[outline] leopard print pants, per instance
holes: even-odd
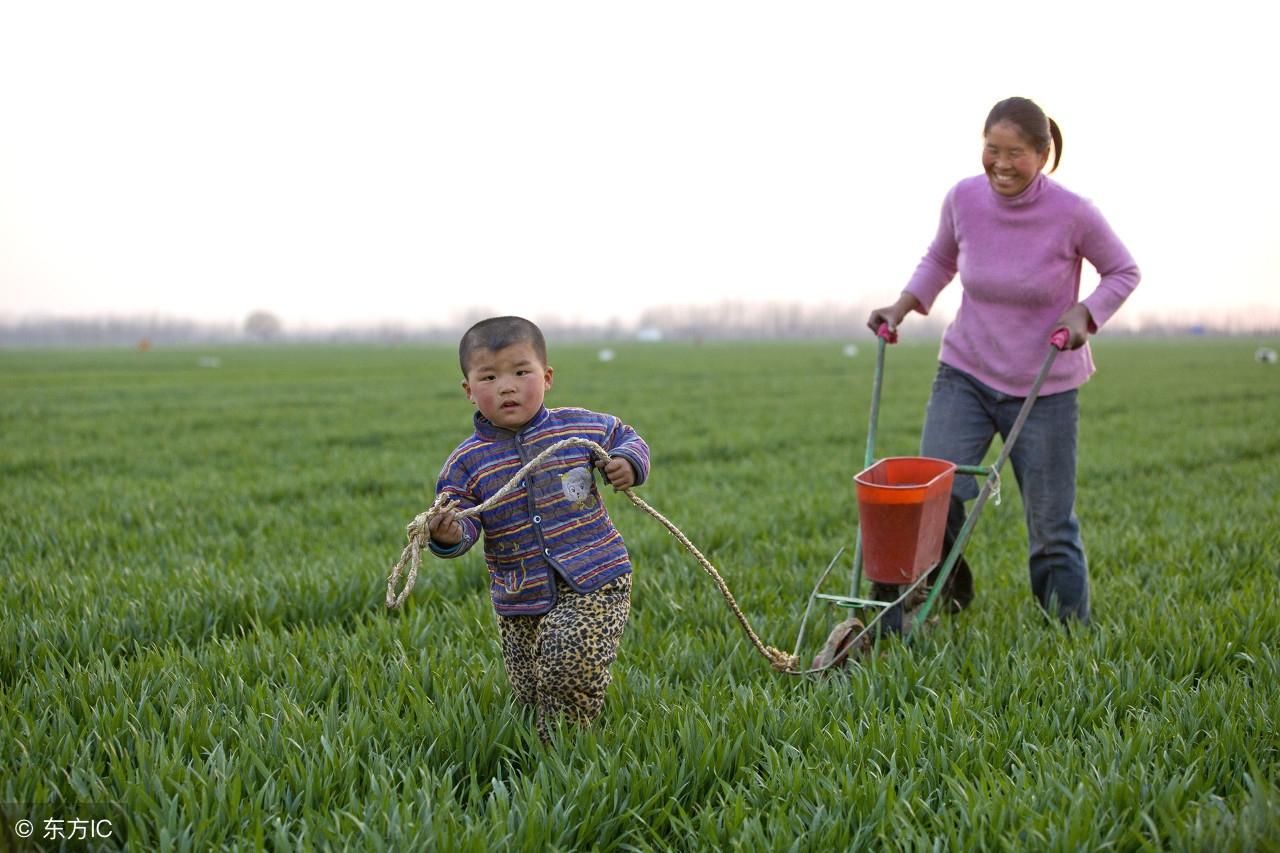
[[[557,602],[550,612],[534,616],[498,616],[502,653],[508,677],[518,700],[535,708],[537,732],[545,744],[550,742],[549,727],[560,717],[583,726],[592,722],[602,711],[607,687],[611,680],[610,665],[614,662],[630,610],[631,574],[624,575],[589,593],[579,594],[557,577]]]

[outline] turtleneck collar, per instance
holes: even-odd
[[[1042,195],[1049,183],[1047,176],[1041,170],[1022,192],[1015,196],[1010,197],[1000,194],[988,183],[989,192],[999,206],[1011,208],[1016,208],[1032,204]]]
[[[495,425],[479,412],[475,412],[473,417],[475,432],[482,440],[491,441],[509,440],[523,433],[541,426],[549,416],[549,411],[543,404],[531,420],[517,430],[510,430]]]

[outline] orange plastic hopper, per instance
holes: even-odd
[[[891,457],[880,460],[855,476],[865,575],[872,581],[898,585],[911,583],[938,564],[941,555],[950,494],[956,466],[949,461],[925,457]]]

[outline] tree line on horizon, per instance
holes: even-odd
[[[285,320],[270,311],[255,310],[240,323],[213,323],[159,316],[105,317],[44,317],[0,319],[0,347],[37,346],[64,347],[128,346],[144,349],[164,345],[272,343],[454,343],[471,322],[496,312],[472,311],[452,322],[431,325],[393,324],[291,329]],[[629,324],[615,318],[596,323],[561,319],[554,316],[535,318],[547,335],[559,341],[576,342],[820,339],[855,340],[861,337],[870,307],[826,304],[724,302],[714,305],[653,307],[644,311]],[[1118,319],[1108,326],[1108,334],[1156,336],[1193,335],[1280,335],[1280,311],[1268,316],[1249,314],[1223,320],[1142,317]],[[912,334],[922,339],[938,339],[950,318],[937,312],[928,317],[911,317]]]

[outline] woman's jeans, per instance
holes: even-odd
[[[1014,443],[1009,459],[1022,496],[1029,542],[1029,570],[1032,592],[1043,609],[1065,621],[1074,619],[1087,624],[1090,613],[1087,563],[1074,506],[1075,497],[1078,415],[1077,390],[1039,397]],[[959,370],[940,363],[927,409],[921,444],[921,455],[948,460],[960,465],[981,465],[996,433],[1006,438],[1026,398],[1000,393]],[[957,475],[954,481],[947,523],[948,540],[956,538],[965,520],[964,502],[977,497],[979,486],[973,475]]]

